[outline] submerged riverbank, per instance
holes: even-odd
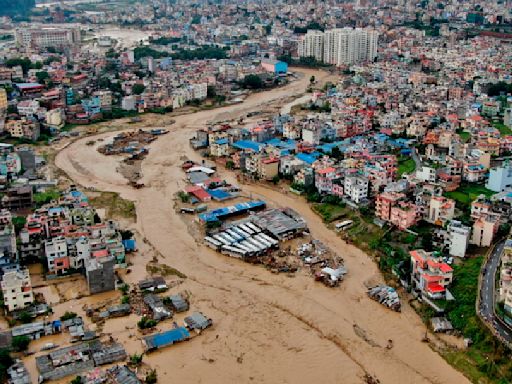
[[[173,196],[186,185],[180,165],[185,157],[197,160],[201,158],[189,146],[188,141],[196,129],[204,127],[208,121],[231,119],[272,106],[281,106],[282,99],[302,96],[312,74],[320,81],[328,76],[325,72],[301,69],[303,78],[282,88],[249,96],[242,104],[175,117],[176,123],[169,127],[170,133],[151,144],[150,152],[142,164],[142,181],[147,188],[136,190],[126,185],[126,180],[116,171],[119,159],[103,156],[85,142],[90,138],[81,139],[62,149],[56,157],[56,165],[78,184],[102,190],[117,192],[124,198],[134,201],[137,214],[136,228],[161,254],[165,263],[188,275],[183,287],[191,292],[194,305],[215,319],[215,327],[198,342],[184,344],[147,356],[147,360],[163,380],[194,382],[224,383],[229,382],[327,382],[362,383],[369,374],[384,383],[465,383],[467,379],[443,360],[429,345],[421,341],[426,329],[418,316],[407,304],[400,313],[391,312],[367,297],[365,284],[375,284],[383,281],[378,268],[368,255],[333,234],[302,198],[258,185],[244,185],[244,189],[274,205],[291,207],[305,218],[313,236],[343,255],[349,274],[341,287],[333,290],[316,283],[306,276],[289,277],[271,274],[265,270],[220,255],[196,242],[173,208]],[[119,319],[111,331],[114,337],[123,334],[123,319]],[[132,342],[127,345],[128,353],[139,352],[140,347]],[[113,133],[104,133],[94,138],[110,138]],[[391,338],[394,344],[392,350],[385,347]]]

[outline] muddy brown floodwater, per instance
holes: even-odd
[[[363,383],[365,373],[374,376],[382,383],[468,383],[467,379],[448,364],[422,340],[426,328],[408,304],[404,304],[402,313],[396,313],[367,298],[364,283],[383,281],[379,271],[368,255],[343,241],[327,228],[302,199],[257,185],[243,186],[244,190],[261,196],[271,203],[292,207],[305,217],[314,236],[344,256],[349,275],[339,288],[331,289],[314,282],[311,277],[300,274],[293,278],[272,274],[262,268],[223,256],[196,243],[187,230],[187,226],[173,210],[173,195],[186,185],[180,165],[183,156],[198,160],[199,156],[189,146],[188,141],[196,129],[204,127],[207,121],[235,118],[251,111],[258,111],[287,97],[303,95],[312,74],[321,82],[330,75],[321,71],[298,69],[303,75],[301,79],[282,88],[249,96],[242,104],[175,117],[176,123],[168,127],[171,132],[152,143],[149,154],[142,164],[142,181],[147,187],[136,191],[126,185],[126,181],[116,170],[119,159],[103,156],[92,146],[85,145],[91,137],[75,141],[56,156],[56,165],[81,185],[119,193],[136,204],[137,216],[136,228],[164,257],[160,260],[189,276],[181,288],[192,292],[191,308],[208,314],[214,321],[214,327],[193,340],[163,350],[145,357],[145,361],[156,368],[161,382],[205,383]],[[128,353],[139,351],[143,348],[127,334],[135,331],[125,329],[127,319],[116,319],[116,326],[106,325],[116,338],[127,342]],[[105,133],[96,137],[111,138],[115,133]],[[393,349],[385,348],[389,339],[393,340]],[[161,126],[156,118],[154,126]]]

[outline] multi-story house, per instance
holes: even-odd
[[[391,208],[390,221],[393,225],[397,226],[400,230],[404,230],[416,224],[418,219],[418,209],[416,205],[410,202],[403,201],[399,201],[396,205]]]
[[[419,293],[426,296],[431,299],[445,299],[447,288],[453,280],[453,270],[449,265],[442,261],[442,258],[436,253],[429,253],[422,249],[418,249],[410,252],[412,269],[411,278],[411,282],[414,289]]]
[[[50,274],[62,274],[68,271],[70,267],[70,260],[69,260],[67,243],[65,237],[60,236],[45,241],[45,253],[47,260],[48,270]]]
[[[446,198],[442,196],[432,196],[430,200],[429,208],[427,217],[425,219],[429,222],[441,226],[448,221],[452,220],[455,215],[455,201],[451,199]]]
[[[492,243],[493,239],[499,228],[500,222],[500,215],[493,213],[489,213],[481,216],[473,223],[473,232],[470,243],[480,247],[489,247]]]
[[[362,176],[346,176],[344,183],[344,194],[352,201],[357,204],[362,203],[366,201],[368,196],[368,192],[369,182],[367,178]]]
[[[34,300],[30,277],[28,269],[23,269],[18,268],[4,272],[0,284],[1,286],[4,303],[9,312],[22,309],[30,305]]]

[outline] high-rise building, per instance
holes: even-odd
[[[79,43],[81,40],[80,30],[76,29],[46,28],[41,28],[21,29],[22,28],[16,30],[15,36],[17,45],[28,48],[40,48],[57,47],[70,46]]]
[[[324,35],[324,55],[323,62],[334,65],[352,64],[365,61],[373,61],[377,55],[378,32],[374,30],[357,28],[356,29],[348,28],[334,29],[326,31]]]
[[[318,61],[323,61],[324,43],[324,34],[322,31],[314,30],[308,30],[305,36],[299,41],[298,48],[298,53],[299,57],[314,57]]]
[[[324,33],[320,31],[310,30],[307,33],[299,43],[298,50],[299,57],[313,57],[317,60],[334,65],[354,64],[355,63],[374,60],[377,55],[378,32],[372,29],[352,28],[343,28],[328,30]]]

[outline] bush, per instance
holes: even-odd
[[[64,315],[60,317],[61,322],[62,321],[65,321],[71,319],[72,319],[78,316],[75,312],[66,311]]]
[[[148,317],[143,316],[138,322],[137,324],[138,328],[142,330],[145,329],[149,329],[154,327],[158,324],[157,323],[155,320],[147,318]]]
[[[129,285],[127,284],[123,284],[123,285],[119,287],[119,290],[124,294],[122,295],[127,295],[129,291]]]
[[[130,297],[125,295],[126,296],[122,296],[121,299],[121,304],[129,304],[130,300]]]
[[[0,381],[4,383],[7,377],[7,369],[13,364],[13,360],[10,355],[8,349],[4,348],[0,349]]]
[[[138,366],[139,365],[141,364],[143,359],[143,355],[141,353],[140,355],[135,353],[135,354],[130,355],[130,363],[131,363]]]
[[[145,382],[147,384],[156,384],[157,382],[157,373],[155,369],[153,369],[146,375]]]
[[[22,312],[21,312],[19,316],[19,320],[24,324],[28,324],[28,323],[32,322],[32,317],[28,312],[24,311]]]
[[[13,337],[11,342],[11,346],[14,351],[19,352],[25,351],[27,350],[31,340],[29,337],[25,336],[16,336],[14,337]]]

